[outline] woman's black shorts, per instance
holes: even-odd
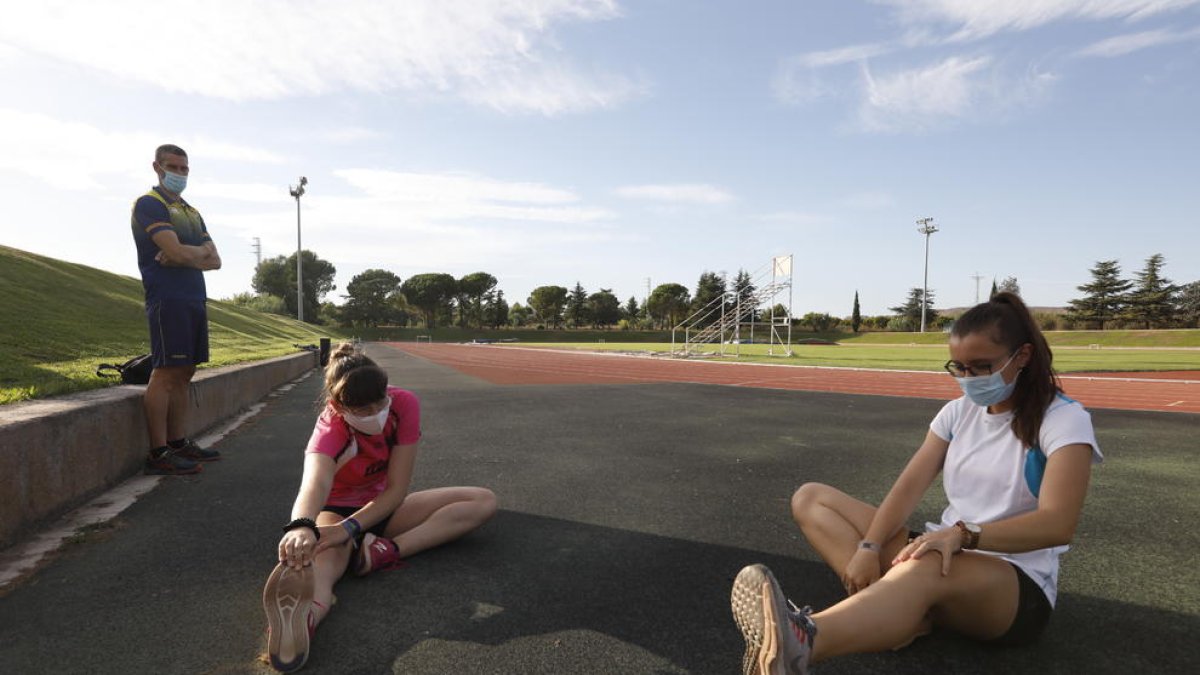
[[[321,510],[334,513],[345,518],[350,517],[363,507],[324,505]],[[385,518],[386,519],[365,530],[379,537],[383,537],[386,526],[389,519]]]
[[[1018,566],[1010,562],[1018,580],[1018,605],[1016,615],[1011,625],[1003,635],[988,641],[988,643],[1000,646],[1021,646],[1033,643],[1038,639],[1048,623],[1053,609],[1048,599],[1037,583]],[[924,533],[918,531],[909,530],[909,542]]]
[[[1022,646],[1036,642],[1047,625],[1053,609],[1047,597],[1038,584],[1017,565],[1010,563],[1017,575],[1019,587],[1018,606],[1013,622],[1005,634],[988,642],[1000,646]]]

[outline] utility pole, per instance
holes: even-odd
[[[261,266],[261,260],[262,254],[261,241],[259,237],[254,237],[253,239],[254,243],[252,249],[256,255],[256,271],[257,267]]]
[[[296,199],[297,211],[297,259],[296,263],[297,279],[297,317],[299,321],[304,322],[303,288],[302,281],[302,257],[301,234],[301,217],[300,198],[305,194],[305,187],[308,181],[306,177],[302,176],[299,179],[299,185],[295,187],[289,186],[289,193]]]
[[[979,282],[984,277],[977,272],[972,277],[975,281],[975,304],[979,304]]]
[[[926,236],[925,256],[924,281],[922,299],[920,332],[925,332],[926,327],[926,323],[928,284],[928,271],[929,241],[930,235],[939,231],[933,223],[933,217],[928,217],[916,220],[916,223],[921,226],[918,231]]]

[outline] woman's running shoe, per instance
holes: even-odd
[[[777,581],[767,567],[757,564],[744,567],[735,579],[731,595],[731,601],[733,616],[746,641],[746,650],[743,660],[743,675],[805,675],[812,650],[812,641],[816,634],[816,626],[810,617],[811,608],[799,609],[786,600]]]

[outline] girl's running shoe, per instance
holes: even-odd
[[[390,539],[376,536],[372,533],[366,533],[359,547],[356,559],[354,572],[356,576],[364,576],[374,571],[392,569],[404,566],[404,563],[400,556],[397,544]]]
[[[300,669],[307,661],[313,625],[311,611],[315,580],[313,568],[310,564],[298,570],[280,562],[274,569],[268,579],[263,592],[263,604],[268,624],[268,645],[267,650],[271,666],[281,672],[292,672]]]

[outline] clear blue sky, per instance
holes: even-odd
[[[1183,284],[1200,278],[1200,0],[846,1],[518,0],[79,2],[0,2],[0,243],[137,277],[128,208],[153,182],[152,148],[165,141],[188,149],[193,173],[185,196],[203,212],[226,265],[207,276],[211,298],[250,290],[256,236],[266,257],[291,254],[296,248],[295,203],[286,190],[302,174],[311,180],[303,204],[303,245],[337,266],[335,303],[353,275],[373,267],[399,274],[491,272],[509,300],[524,303],[532,287],[549,284],[611,289],[622,299],[646,296],[646,281],[694,286],[701,271],[757,270],[778,254],[795,254],[794,311],[848,315],[857,289],[865,314],[884,313],[922,283],[924,240],[914,221],[929,216],[941,230],[931,237],[929,280],[938,308],[968,305],[996,279],[1014,276],[1032,305],[1064,305],[1096,261],[1117,258],[1130,278],[1154,252],[1166,255],[1166,277]]]

